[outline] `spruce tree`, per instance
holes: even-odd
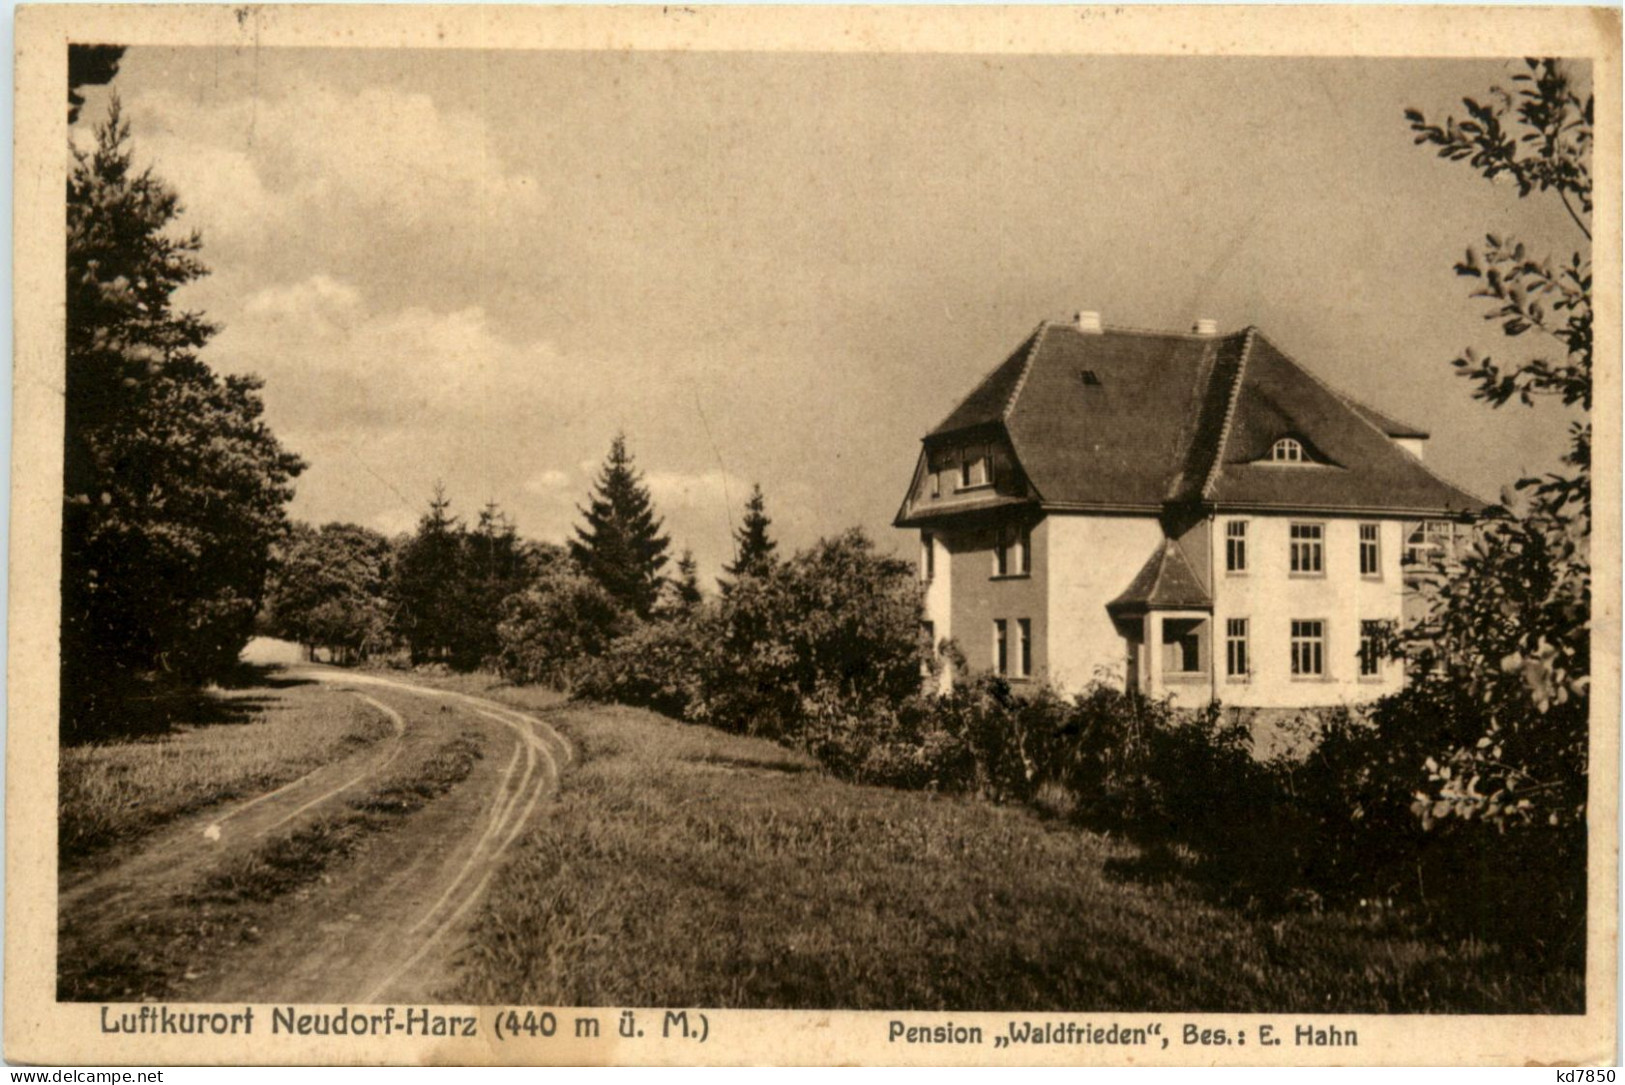
[[[463,582],[461,586],[462,605],[456,642],[453,646],[453,661],[458,667],[473,668],[494,658],[500,648],[497,626],[504,600],[524,586],[524,569],[521,545],[514,523],[493,500],[481,509],[476,526],[464,537]]]
[[[438,482],[428,510],[420,519],[416,533],[405,545],[396,567],[396,594],[400,602],[398,614],[399,632],[409,644],[413,663],[449,659],[457,643],[463,605],[464,526],[449,513],[450,501]]]
[[[576,529],[577,538],[570,541],[570,553],[582,572],[594,579],[623,606],[644,619],[653,612],[659,596],[669,539],[661,533],[661,522],[655,515],[649,494],[626,449],[624,434],[617,435],[598,477],[588,509],[578,509],[586,519],[585,525]]]
[[[685,549],[678,563],[678,574],[675,587],[677,601],[682,608],[690,610],[700,604],[702,597],[698,577],[697,563],[691,549]]]
[[[775,561],[776,542],[767,533],[772,522],[765,512],[765,502],[760,485],[756,484],[747,502],[744,519],[735,533],[735,560],[723,569],[732,579],[719,579],[719,586],[726,595],[738,578],[762,576],[771,571]]]

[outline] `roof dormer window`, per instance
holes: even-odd
[[[1298,439],[1290,437],[1283,437],[1276,441],[1269,451],[1268,461],[1276,463],[1302,463],[1307,461],[1303,445]]]
[[[977,444],[960,450],[960,470],[958,490],[966,490],[991,486],[995,483],[992,444]]]

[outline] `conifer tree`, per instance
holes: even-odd
[[[675,587],[676,595],[679,605],[685,609],[692,609],[702,601],[702,595],[699,585],[697,564],[691,549],[685,549],[678,563],[678,574]]]
[[[249,637],[269,570],[271,549],[289,530],[285,508],[304,463],[281,446],[264,422],[259,379],[241,375],[218,376],[199,355],[216,330],[202,315],[177,309],[174,294],[204,274],[198,235],[178,233],[179,197],[163,180],[135,166],[127,124],[115,97],[92,150],[72,152],[66,195],[66,359],[62,581],[62,719],[67,732],[118,720],[117,712],[103,718],[98,708],[117,687],[155,673],[204,680],[229,669]]]
[[[497,626],[503,601],[524,585],[524,565],[520,542],[513,522],[493,500],[481,509],[476,526],[464,537],[463,581],[461,585],[462,602],[457,640],[453,647],[454,662],[461,667],[472,668],[494,658],[500,647]]]
[[[729,592],[737,579],[748,576],[762,576],[769,572],[777,560],[775,556],[776,542],[767,534],[772,522],[765,512],[765,502],[760,485],[756,484],[746,504],[745,517],[735,533],[735,560],[723,568],[731,579],[718,580],[723,593]]]
[[[576,530],[577,538],[570,541],[570,553],[582,572],[595,580],[623,606],[644,619],[654,610],[659,596],[669,539],[661,533],[662,522],[655,516],[650,496],[626,446],[624,434],[618,434],[599,474],[588,508],[580,509],[587,522]]]
[[[461,522],[449,513],[450,503],[441,484],[437,484],[427,512],[420,519],[415,535],[406,543],[396,567],[396,594],[401,604],[398,613],[399,631],[409,644],[414,664],[449,657],[457,642],[462,610],[463,555],[465,530]]]

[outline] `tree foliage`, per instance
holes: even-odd
[[[561,563],[529,587],[509,597],[503,604],[498,631],[500,646],[498,661],[500,672],[511,680],[567,687],[583,660],[601,656],[616,638],[633,628],[633,619],[601,583],[580,573],[571,563]]]
[[[586,521],[569,545],[570,554],[581,572],[598,582],[621,606],[642,618],[650,617],[659,598],[669,540],[661,531],[661,521],[655,516],[650,495],[627,449],[624,435],[617,435],[599,474],[588,507],[580,510]]]
[[[776,561],[775,552],[777,545],[767,532],[772,522],[765,512],[765,501],[760,485],[756,484],[746,504],[745,515],[735,534],[735,556],[733,562],[723,567],[729,578],[719,581],[719,585],[725,593],[731,590],[734,582],[741,578],[767,575]]]
[[[385,649],[391,639],[394,550],[390,540],[381,533],[354,524],[330,523],[317,528],[297,523],[280,551],[267,593],[265,625],[270,633],[315,648],[326,648],[337,662],[347,662]]]
[[[465,527],[450,511],[451,503],[442,485],[437,484],[427,510],[420,518],[417,529],[401,550],[395,570],[395,595],[399,602],[396,627],[409,647],[413,664],[451,661],[463,624],[461,589]]]
[[[1592,327],[1590,255],[1592,100],[1560,61],[1530,59],[1514,77],[1512,91],[1494,87],[1485,101],[1465,98],[1466,119],[1433,124],[1417,109],[1405,113],[1419,143],[1438,146],[1440,157],[1465,162],[1489,180],[1511,178],[1521,196],[1557,194],[1582,237],[1580,248],[1562,259],[1539,253],[1519,239],[1491,232],[1483,249],[1470,248],[1455,270],[1478,283],[1473,295],[1489,303],[1485,316],[1511,341],[1539,340],[1511,363],[1466,349],[1453,363],[1474,385],[1474,395],[1494,407],[1552,399],[1586,414],[1572,423],[1561,470],[1517,482],[1524,499],[1495,509],[1457,568],[1435,569],[1428,615],[1407,638],[1414,683],[1378,709],[1385,726],[1403,728],[1412,717],[1451,721],[1440,750],[1426,761],[1427,783],[1417,796],[1416,809],[1427,824],[1446,817],[1487,820],[1501,827],[1535,824],[1583,829],[1587,787],[1591,591],[1590,578]]]
[[[1583,250],[1557,259],[1503,233],[1487,233],[1483,248],[1470,246],[1456,268],[1458,275],[1478,280],[1473,295],[1489,302],[1484,319],[1498,324],[1506,338],[1520,340],[1531,332],[1543,343],[1509,364],[1467,348],[1452,364],[1475,384],[1474,395],[1496,407],[1515,401],[1529,406],[1539,398],[1555,398],[1565,406],[1590,411],[1592,388],[1592,326],[1590,240],[1593,95],[1580,92],[1564,64],[1549,58],[1525,60],[1525,70],[1512,76],[1513,91],[1493,87],[1486,101],[1464,98],[1465,118],[1432,125],[1418,109],[1405,112],[1418,143],[1439,146],[1439,157],[1466,162],[1489,180],[1510,177],[1522,198],[1537,193],[1556,193],[1586,243]],[[1590,415],[1573,423],[1565,473],[1520,481],[1520,488],[1534,488],[1545,512],[1581,514],[1590,530]]]
[[[685,549],[677,564],[678,574],[673,583],[674,610],[678,612],[688,612],[699,606],[703,600],[703,595],[700,587],[697,563],[691,549]]]
[[[280,445],[262,419],[261,381],[250,376],[218,376],[198,355],[216,330],[199,314],[177,310],[172,299],[178,289],[205,274],[198,235],[177,235],[178,197],[161,179],[134,167],[128,127],[115,100],[90,152],[74,151],[67,187],[66,338],[62,665],[65,727],[92,710],[99,692],[141,675],[164,670],[188,679],[208,678],[234,663],[259,608],[273,544],[287,531],[286,504],[304,464]]]
[[[872,705],[900,702],[919,691],[924,660],[919,634],[922,611],[917,581],[910,563],[877,554],[870,538],[854,528],[771,567],[766,575],[741,578],[720,604],[715,658],[706,675],[702,716],[728,727],[793,738],[818,703],[859,711]]]
[[[495,658],[500,648],[496,619],[506,599],[529,583],[524,549],[512,520],[491,500],[482,508],[475,526],[463,538],[463,555],[459,570],[460,580],[456,593],[460,609],[460,620],[453,650],[454,664],[465,667],[477,666]]]
[[[126,47],[117,45],[69,43],[68,48],[68,97],[69,103],[68,124],[75,124],[85,100],[79,89],[85,86],[105,85],[111,82],[119,68]]]

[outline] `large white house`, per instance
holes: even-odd
[[[1406,568],[1422,551],[1445,543],[1483,504],[1436,475],[1423,464],[1424,432],[1346,397],[1279,350],[1256,327],[1223,336],[1206,320],[1191,335],[1103,327],[1097,313],[1083,313],[1072,323],[1044,323],[928,434],[896,525],[918,531],[930,638],[955,640],[969,668],[1076,689],[1100,678],[1192,704],[1212,699],[1247,707],[1302,707],[1361,701],[1399,688],[1403,670],[1371,649],[1374,637],[1407,614]]]

